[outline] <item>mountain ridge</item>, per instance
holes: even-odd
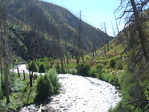
[[[42,37],[46,42],[46,40],[51,42],[48,43],[52,43],[52,42],[56,45],[55,43],[59,40],[61,41],[62,47],[65,49],[62,51],[68,52],[73,55],[74,53],[71,52],[76,52],[76,49],[74,49],[74,46],[77,46],[78,41],[79,29],[79,25],[80,19],[74,15],[69,11],[65,8],[46,2],[40,1],[33,5],[31,6],[27,4],[32,4],[33,0],[30,1],[26,1],[25,5],[20,3],[16,4],[16,2],[13,2],[9,4],[7,8],[7,12],[10,16],[11,29],[15,29],[15,27],[20,27],[17,32],[19,32],[20,28],[24,30],[20,31],[25,33],[30,32],[34,32],[36,36],[35,38],[39,38]],[[81,20],[81,40],[82,48],[84,52],[92,52],[93,50],[93,46],[97,47],[95,48],[99,48],[101,47],[107,43],[107,39],[109,41],[114,38],[109,36],[103,32],[99,29],[95,28],[92,26],[86,23]],[[34,48],[30,46],[32,45],[28,45],[20,40],[26,47],[27,52],[25,53],[28,53],[29,49]],[[44,53],[45,57],[52,53],[53,50],[49,51],[48,50],[48,54]],[[30,35],[30,38],[27,38],[31,41],[34,35]],[[37,42],[40,46],[45,44],[44,43]],[[26,40],[26,37],[22,36],[25,34],[21,35],[24,40]],[[31,56],[23,56],[23,58],[28,58]],[[17,21],[14,25],[13,20]],[[41,49],[48,49],[48,47],[44,48]],[[37,56],[39,57],[43,57],[43,55],[41,56]],[[37,51],[42,51],[38,49]],[[19,35],[18,36],[15,35],[17,38]],[[36,54],[40,54],[39,52]],[[54,42],[52,41],[55,40]],[[34,43],[29,43],[32,44]]]

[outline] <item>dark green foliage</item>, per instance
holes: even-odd
[[[4,98],[3,97],[3,91],[1,87],[0,86],[0,99]],[[1,83],[0,85],[1,86]]]
[[[35,61],[29,61],[28,60],[27,65],[29,71],[37,72],[38,71],[38,67]]]
[[[93,78],[97,77],[97,73],[95,69],[92,68],[89,72],[89,76],[91,77],[95,77]]]
[[[110,59],[110,60],[109,64],[111,68],[115,68],[116,60],[114,59]]]
[[[119,62],[116,62],[115,68],[118,70],[123,70],[123,66],[122,62],[118,61]]]
[[[45,69],[45,70],[49,70],[50,66],[50,63],[48,63],[52,60],[50,59],[52,58],[44,57],[41,62],[43,62]]]
[[[147,103],[143,103],[141,102],[144,101],[145,101],[149,98],[145,92],[145,88],[149,85],[147,84],[148,83],[144,84],[143,85],[144,81],[146,82],[146,79],[143,79],[143,80],[139,78],[140,76],[140,74],[138,75],[135,74],[135,71],[137,71],[137,69],[136,67],[134,72],[133,70],[134,73],[128,72],[130,71],[124,72],[123,71],[120,75],[119,73],[120,76],[118,80],[120,85],[122,94],[123,95],[122,99],[123,97],[123,103],[122,101],[121,106],[125,107],[124,111],[129,112],[130,112],[136,108],[137,111],[142,112],[148,112],[149,110],[149,109],[145,108],[147,107]],[[137,100],[138,99],[142,100],[143,101],[141,101],[130,103],[132,104],[125,105],[129,102],[131,102]],[[116,109],[112,111],[112,112],[116,112],[115,110],[119,110],[120,106],[120,104]],[[141,77],[145,77],[143,75],[146,75],[147,73],[141,75],[143,76]],[[138,105],[139,103],[140,105],[140,106]]]
[[[60,74],[61,72],[61,74],[65,74],[66,73],[64,65],[63,67],[58,64],[56,64],[55,69],[56,67],[56,71]]]
[[[101,65],[97,65],[96,67],[97,77],[100,77],[103,72],[102,67]]]
[[[59,73],[65,74],[66,73],[65,68],[64,66],[61,66],[61,72]]]
[[[50,79],[53,86],[54,92],[54,94],[57,94],[59,91],[58,92],[60,85],[58,81],[58,77],[57,79],[58,73],[55,71],[57,70],[53,68],[51,69],[50,70],[46,72],[46,74]]]
[[[55,67],[57,72],[60,73],[61,73],[61,68],[59,64],[57,64],[56,67]]]
[[[45,100],[52,95],[58,93],[58,92],[60,85],[58,82],[56,70],[54,69],[50,69],[50,70],[46,72],[44,76],[39,77],[37,84],[37,88],[36,90],[37,94],[35,98],[35,102],[41,102]]]
[[[97,65],[95,69],[93,68],[89,71],[89,75],[92,77],[95,77],[100,78],[102,73],[103,73],[102,66],[101,65]]]
[[[45,76],[41,76],[38,80],[37,87],[37,91],[36,89],[37,94],[35,98],[35,102],[41,102],[45,100],[49,97],[54,93],[53,87],[51,81],[47,75],[43,75]]]
[[[43,63],[41,63],[39,67],[39,73],[44,73],[45,71],[45,67]]]
[[[19,87],[23,86],[20,79],[18,78],[16,73],[10,73],[9,76],[9,86],[10,92],[16,92],[21,91],[21,88]]]
[[[100,77],[97,77],[100,79],[110,83],[114,85],[119,85],[118,80],[118,78],[113,74],[108,73],[104,72],[103,72]]]
[[[136,78],[138,77],[133,74],[126,72],[128,73],[123,73],[121,77],[119,78],[119,82],[121,87],[123,91],[124,96],[122,97],[126,100],[139,99],[144,99],[145,97],[143,91],[141,89],[141,84],[139,82],[140,79]]]
[[[118,79],[116,75],[117,74],[111,73],[110,73],[104,70],[102,66],[99,64],[95,67],[97,68],[92,68],[89,73],[90,76],[92,77],[96,77],[100,79],[110,83],[114,85],[119,85]]]
[[[43,73],[48,70],[49,70],[50,66],[49,62],[49,58],[45,57],[43,58],[38,59],[35,61],[30,61],[30,59],[27,63],[27,67],[29,71],[38,72],[39,70],[39,73]]]
[[[71,70],[67,73],[70,74],[74,75],[77,74],[77,70]]]
[[[91,65],[87,64],[81,63],[83,64],[79,64],[78,67],[78,74],[82,75],[83,76],[89,76],[89,72],[91,67],[89,66]]]

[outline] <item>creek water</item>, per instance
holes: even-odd
[[[43,112],[108,112],[109,109],[115,107],[121,99],[119,95],[119,93],[114,86],[106,82],[100,80],[96,78],[86,77],[79,76],[77,75],[64,74],[59,74],[58,76],[60,84],[61,82],[60,94],[56,95],[51,97],[51,101],[45,105],[44,104],[41,108]],[[28,106],[27,106],[20,109],[19,112],[36,112],[40,109],[36,108],[35,104],[33,104]],[[24,68],[25,70],[25,65]]]

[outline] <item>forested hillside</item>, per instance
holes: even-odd
[[[89,52],[101,47],[107,43],[108,40],[109,42],[112,38],[98,29],[97,29],[86,23],[81,20],[81,15],[80,18],[79,18],[75,16],[65,8],[49,3],[41,1],[32,0],[28,0],[24,2],[23,0],[13,0],[9,2],[8,1],[5,7],[6,14],[8,35],[10,44],[10,48],[12,49],[13,53],[19,56],[24,59],[33,59],[33,54],[35,58],[45,57],[43,56],[58,57],[55,55],[60,55],[60,54],[64,56],[65,52],[67,52],[71,55],[75,55],[77,51],[78,47],[78,43],[80,43],[81,47],[81,48],[84,53]],[[32,51],[37,52],[35,56]]]

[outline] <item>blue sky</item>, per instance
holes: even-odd
[[[97,28],[100,28],[101,30],[101,25],[105,22],[107,28],[107,32],[109,35],[113,35],[113,33],[111,29],[112,29],[111,26],[111,21],[113,24],[115,28],[114,11],[119,5],[119,0],[42,0],[45,1],[64,7],[74,14],[74,15],[79,16],[79,13],[81,10],[82,14],[82,20],[88,23]],[[122,25],[121,23],[121,25],[120,28]]]

